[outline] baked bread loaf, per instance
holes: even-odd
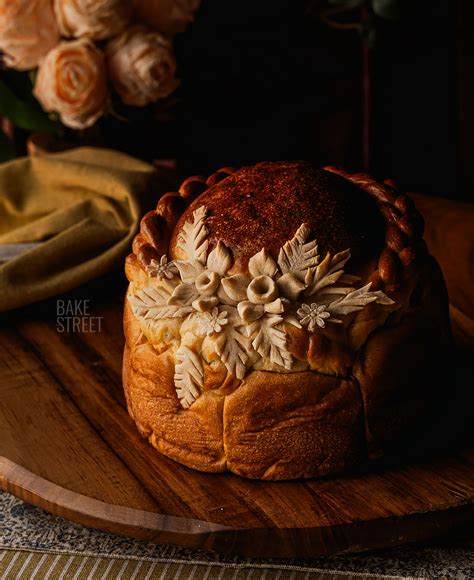
[[[365,174],[349,174],[331,167],[319,169],[305,161],[266,162],[236,170],[224,167],[207,179],[192,176],[181,185],[179,192],[163,195],[155,210],[145,215],[125,267],[130,282],[124,313],[125,346],[123,380],[129,412],[141,432],[161,453],[189,467],[208,472],[231,471],[244,477],[273,480],[314,477],[340,472],[410,442],[410,437],[431,414],[437,400],[437,379],[447,361],[450,338],[447,298],[441,273],[422,240],[423,222],[409,197]]]

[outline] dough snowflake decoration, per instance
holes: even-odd
[[[300,226],[291,240],[287,241],[280,250],[276,261],[264,248],[249,259],[248,274],[226,275],[234,260],[228,248],[221,241],[208,253],[208,232],[205,224],[206,208],[202,206],[194,211],[192,221],[185,223],[176,245],[186,259],[171,261],[163,255],[159,262],[154,259],[146,269],[151,281],[145,287],[129,295],[129,301],[134,315],[148,327],[164,319],[179,318],[182,322],[194,316],[198,333],[213,340],[215,351],[229,373],[239,379],[243,379],[247,370],[260,361],[273,370],[291,371],[294,361],[287,344],[286,325],[292,325],[300,329],[305,326],[309,332],[314,332],[330,323],[342,324],[341,317],[359,311],[372,302],[384,305],[394,304],[382,291],[370,291],[370,283],[359,288],[353,286],[360,278],[345,273],[344,268],[351,255],[348,249],[331,256],[329,251],[321,261],[316,240],[308,240],[310,231],[306,223]],[[202,355],[181,344],[177,349],[174,381],[178,398],[185,409],[191,406],[201,393],[204,383],[204,367]]]

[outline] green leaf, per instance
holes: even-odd
[[[13,144],[9,138],[0,130],[0,162],[11,160],[15,155]]]
[[[40,109],[37,105],[28,103],[18,98],[15,94],[4,81],[0,80],[0,114],[8,118],[18,127],[26,130],[30,130],[46,132],[52,132],[56,129],[56,125],[52,122],[46,113]]]
[[[385,19],[392,20],[396,20],[400,18],[400,0],[372,0],[372,7],[375,14],[380,17]]]
[[[5,69],[0,72],[0,78],[16,96],[16,97],[25,102],[37,104],[32,93],[33,89],[33,84],[31,77],[31,73],[34,71],[19,71],[12,69]]]

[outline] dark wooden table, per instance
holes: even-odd
[[[434,456],[398,465],[375,465],[369,470],[315,481],[272,483],[246,480],[230,474],[206,474],[193,471],[160,455],[139,435],[127,413],[121,383],[121,361],[123,342],[121,315],[125,281],[118,272],[62,297],[49,301],[2,316],[0,335],[0,486],[24,500],[83,525],[158,542],[253,557],[304,557],[390,546],[448,533],[472,522],[474,490],[474,452],[470,446],[462,446]],[[58,306],[88,308],[88,313],[71,332],[62,332],[66,321],[58,322]]]

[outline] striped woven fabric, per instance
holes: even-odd
[[[464,538],[453,539],[450,543],[436,542],[418,546],[406,546],[363,554],[346,554],[302,560],[263,560],[245,559],[234,556],[219,556],[201,551],[151,543],[106,533],[80,526],[27,504],[9,494],[0,492],[0,580],[47,579],[77,580],[118,578],[179,580],[220,579],[279,580],[308,578],[313,579],[397,579],[445,577],[468,578],[474,569],[474,539],[470,534]]]
[[[161,579],[186,580],[262,580],[301,580],[305,579],[330,580],[339,578],[360,580],[374,578],[398,579],[402,577],[338,572],[318,571],[314,569],[275,567],[257,567],[245,565],[190,563],[175,561],[161,562],[146,560],[86,556],[22,551],[4,550],[0,555],[0,579],[5,580],[94,580],[98,579],[137,580]]]

